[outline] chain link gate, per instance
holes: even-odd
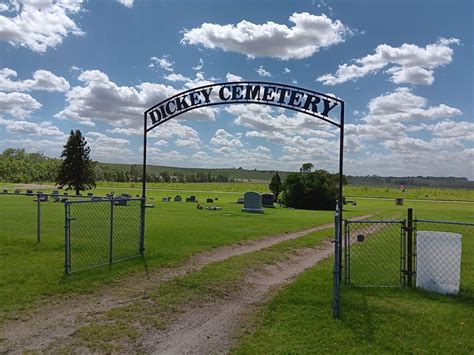
[[[118,261],[144,255],[144,221],[145,203],[143,199],[121,198],[105,199],[74,201],[66,201],[64,206],[65,210],[65,272],[68,273],[109,264]]]
[[[365,287],[400,287],[404,285],[406,281],[407,269],[407,230],[406,221],[402,220],[358,221],[354,221],[346,220],[344,224],[344,280],[346,285]]]

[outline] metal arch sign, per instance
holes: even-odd
[[[339,145],[339,181],[338,202],[336,212],[336,225],[334,271],[333,278],[334,290],[338,290],[342,266],[342,248],[341,237],[343,214],[343,163],[344,141],[344,101],[333,96],[289,85],[268,82],[246,81],[236,82],[216,83],[195,88],[179,93],[155,105],[144,112],[144,131],[142,191],[143,208],[145,208],[147,175],[146,170],[147,146],[147,133],[153,129],[173,118],[192,110],[204,107],[226,104],[260,104],[289,109],[317,118],[338,127],[340,132]],[[334,318],[339,318],[339,296],[335,291],[333,301],[333,314]],[[145,225],[145,213],[142,213],[142,226]],[[144,233],[144,226],[141,232]]]
[[[197,108],[226,104],[261,104],[285,108],[300,112],[317,118],[339,127],[343,124],[343,117],[344,103],[341,99],[325,94],[289,85],[268,82],[243,81],[212,84],[191,89],[173,96],[153,106],[145,112],[145,132],[149,131],[170,119]]]

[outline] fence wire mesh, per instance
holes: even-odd
[[[403,272],[405,264],[405,260],[404,245],[405,241],[404,234],[404,221],[345,221],[344,241],[345,245],[344,276],[346,285],[365,287],[370,287],[374,286],[383,287],[397,287],[403,285]]]
[[[64,233],[64,208],[63,203],[66,199],[71,200],[83,199],[85,197],[80,196],[70,195],[66,193],[60,195],[28,190],[17,190],[17,192],[10,192],[5,189],[0,192],[0,227],[6,237],[14,237],[15,240],[21,240],[30,241],[33,243],[39,242],[43,239],[50,240],[58,238],[63,239]]]
[[[459,292],[467,291],[474,292],[474,286],[472,282],[474,278],[474,259],[472,255],[468,255],[468,250],[472,250],[474,243],[474,223],[440,221],[416,219],[414,222],[415,236],[415,263],[416,287],[447,294],[456,294]]]
[[[67,273],[112,263],[121,260],[142,255],[141,247],[142,229],[141,231],[143,207],[142,199],[103,199],[101,200],[77,201],[67,201],[65,206],[66,212],[66,269]]]

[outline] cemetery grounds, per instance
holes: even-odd
[[[421,291],[395,288],[342,288],[341,320],[333,320],[331,311],[332,281],[332,244],[327,240],[333,237],[333,212],[296,210],[280,208],[266,209],[263,215],[242,213],[236,200],[249,190],[265,192],[267,185],[243,184],[151,184],[147,195],[155,207],[146,210],[145,256],[68,275],[64,274],[64,229],[62,204],[46,203],[43,210],[42,241],[36,242],[35,203],[20,203],[6,210],[0,203],[0,352],[25,351],[69,352],[74,350],[106,352],[139,352],[189,350],[200,352],[270,353],[359,352],[420,352],[473,353],[474,347],[474,237],[463,237],[462,279],[460,296],[443,296]],[[345,205],[344,218],[396,219],[405,218],[407,207],[413,207],[415,215],[421,218],[460,221],[473,221],[474,197],[471,191],[422,189],[408,191],[404,207],[394,205],[393,198],[401,195],[397,190],[347,187],[344,193],[357,201],[357,206]],[[194,203],[161,202],[162,197],[178,195],[185,197],[195,195],[200,202],[217,198],[211,205],[223,207],[222,211],[197,210]],[[138,185],[116,184],[96,188],[94,195],[128,192],[133,195],[141,193]],[[217,323],[205,323],[206,315],[223,316]]]

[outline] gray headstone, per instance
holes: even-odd
[[[268,194],[262,194],[262,206],[266,208],[274,208],[274,195],[270,193],[266,193]]]
[[[174,198],[174,201],[177,202],[181,202],[182,201],[182,197],[180,195],[176,195]]]
[[[261,195],[255,192],[246,192],[244,195],[244,208],[242,208],[242,211],[254,213],[263,213]]]

